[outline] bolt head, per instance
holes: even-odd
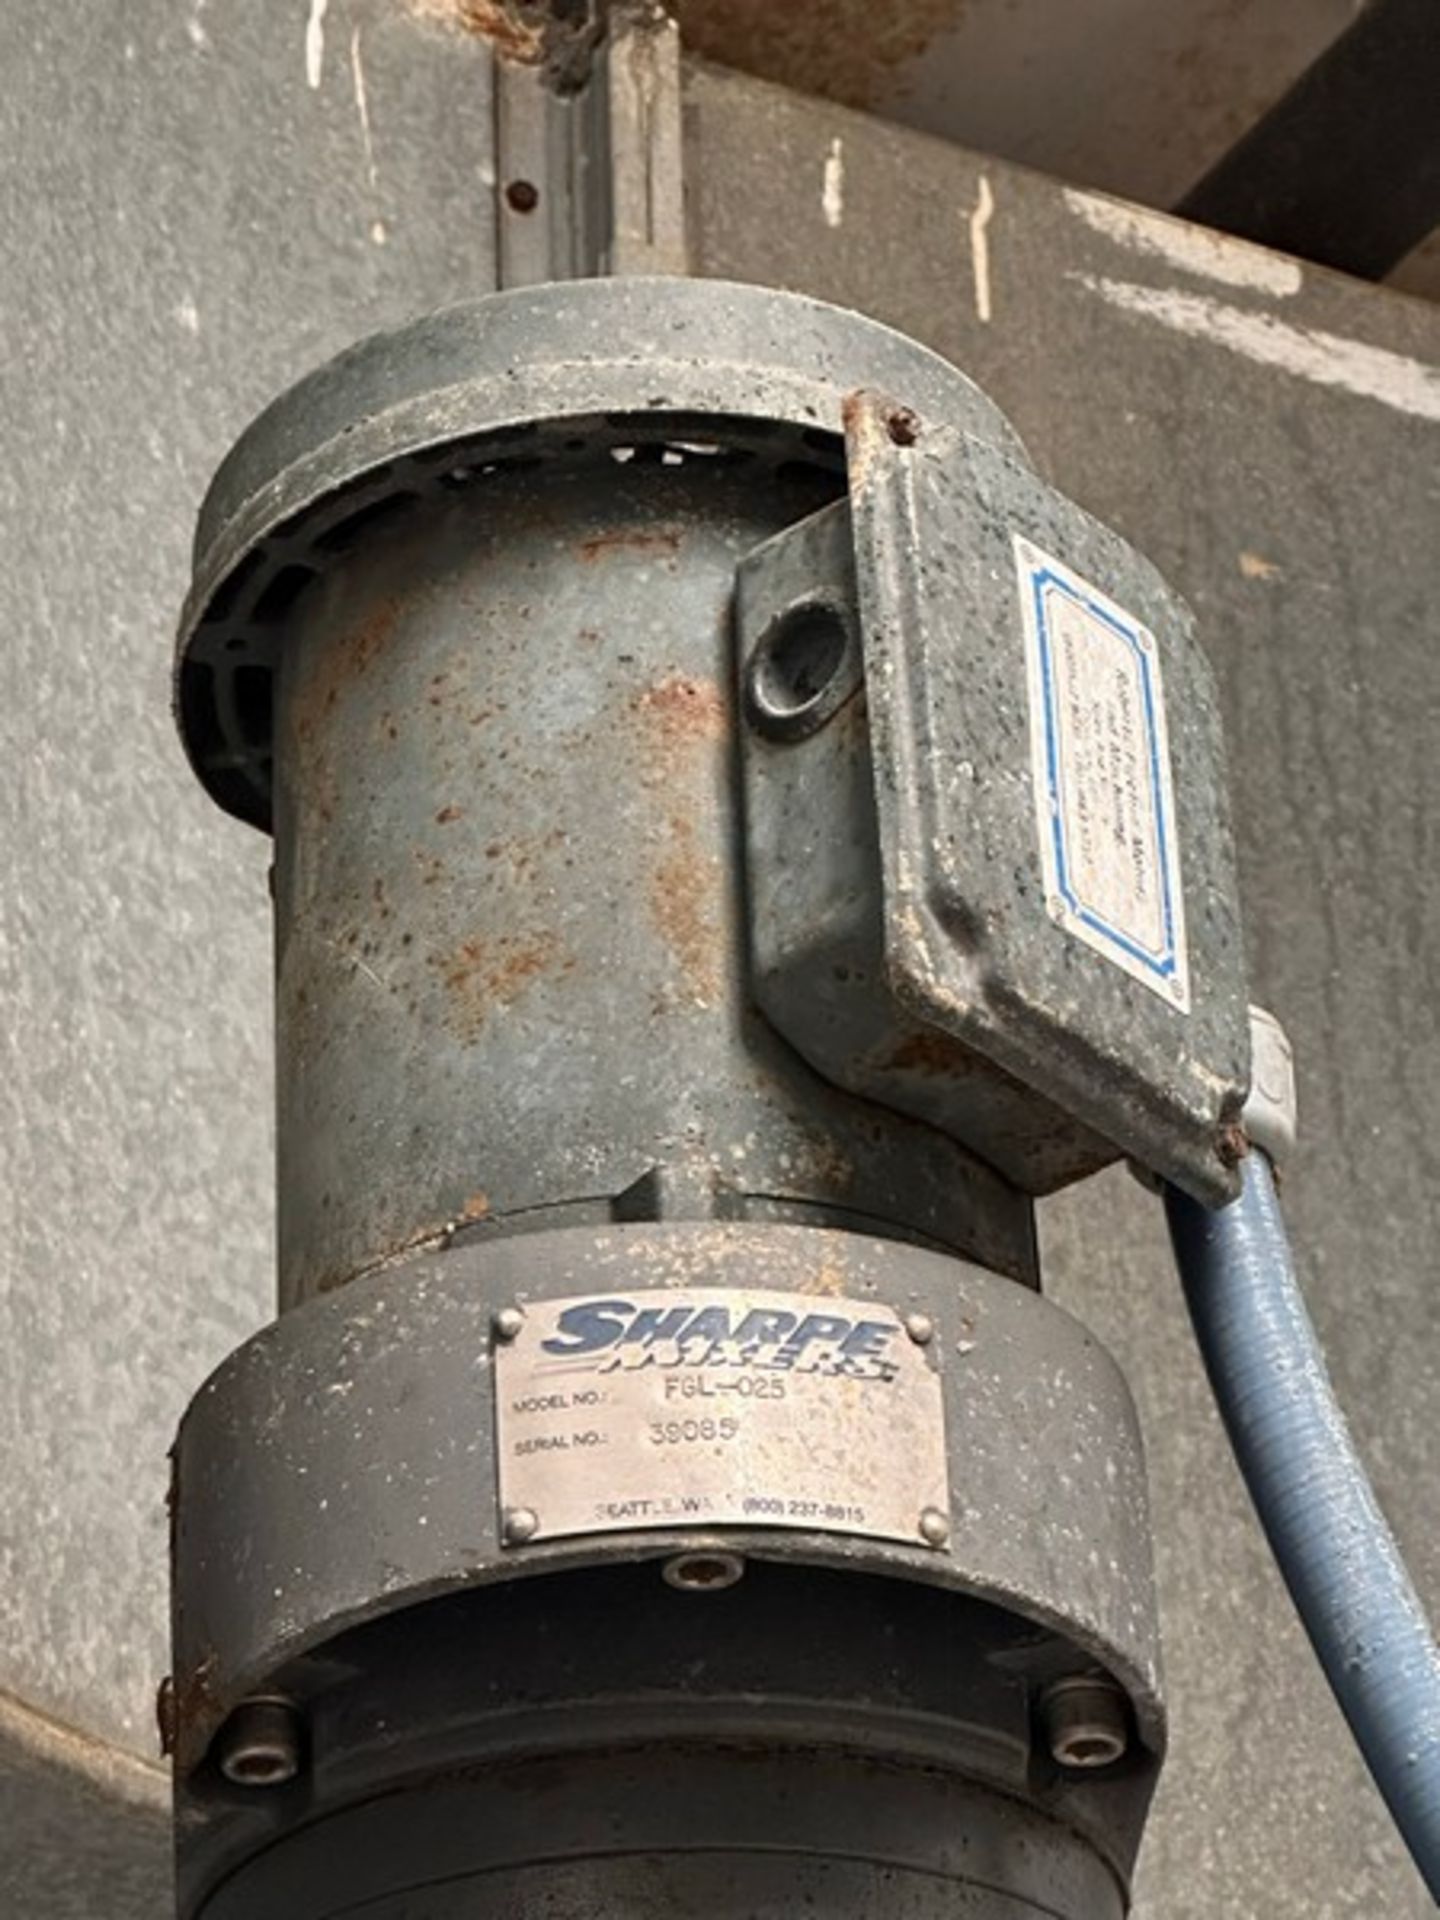
[[[240,1702],[216,1736],[216,1758],[221,1774],[235,1786],[256,1790],[281,1787],[296,1778],[301,1769],[302,1731],[298,1712],[287,1699],[259,1697]]]
[[[912,1342],[921,1346],[928,1345],[933,1340],[935,1332],[934,1322],[929,1316],[918,1312],[907,1315],[904,1321],[905,1331]]]
[[[496,1340],[505,1343],[513,1342],[519,1335],[525,1325],[525,1315],[518,1306],[510,1305],[496,1311],[492,1318],[492,1331]]]
[[[511,1508],[505,1510],[502,1522],[502,1533],[504,1542],[509,1545],[525,1544],[537,1535],[540,1524],[539,1517],[533,1510],[526,1508]]]
[[[679,1591],[691,1593],[720,1592],[737,1584],[745,1574],[745,1560],[737,1553],[716,1549],[697,1549],[673,1556],[663,1565],[662,1574],[667,1584]]]
[[[1127,1752],[1131,1734],[1125,1698],[1114,1682],[1099,1676],[1074,1676],[1054,1683],[1041,1702],[1041,1716],[1046,1742],[1053,1760],[1068,1771],[1090,1771],[1115,1764]]]
[[[916,443],[921,433],[921,422],[918,415],[909,407],[895,406],[888,411],[885,422],[890,439],[896,446],[909,447]]]
[[[926,1507],[919,1517],[918,1530],[921,1538],[928,1546],[941,1547],[948,1542],[950,1535],[950,1521],[948,1516],[938,1508]]]

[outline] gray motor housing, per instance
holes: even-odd
[[[275,835],[281,1316],[200,1390],[176,1443],[174,1740],[183,1915],[752,1912],[1118,1915],[1164,1744],[1142,1466],[1125,1384],[1082,1329],[1039,1297],[1031,1196],[1125,1153],[1208,1199],[1228,1194],[1248,1065],[1235,891],[1213,691],[1185,611],[1139,557],[1041,484],[997,409],[952,367],[878,325],[801,298],[713,283],[618,280],[525,290],[448,311],[352,350],[275,403],[229,456],[204,507],[177,674],[177,712],[192,761],[219,803]],[[1075,783],[1051,848],[1033,674],[1049,660],[1071,689],[1049,721]],[[1155,908],[1167,946],[1150,970],[1139,919]],[[1117,869],[1096,824],[1130,836]]]

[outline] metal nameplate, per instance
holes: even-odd
[[[704,1288],[592,1295],[528,1304],[513,1339],[497,1342],[495,1354],[499,1490],[511,1542],[649,1528],[733,1526],[821,1530],[942,1547],[948,1531],[948,1478],[938,1347],[923,1320],[909,1323],[883,1303],[762,1290]]]

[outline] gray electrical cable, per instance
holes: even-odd
[[[1335,1400],[1321,1352],[1302,1298],[1268,1160],[1258,1149],[1248,1156],[1241,1198],[1213,1213],[1170,1188],[1166,1200],[1172,1239],[1193,1322],[1213,1389],[1244,1479],[1303,1623],[1375,1780],[1436,1902],[1440,1902],[1440,1652]]]

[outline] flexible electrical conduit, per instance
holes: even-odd
[[[1432,1894],[1440,1904],[1440,1658],[1429,1625],[1338,1407],[1298,1284],[1269,1161],[1258,1148],[1247,1156],[1241,1198],[1214,1212],[1169,1188],[1166,1199],[1171,1234],[1191,1316],[1214,1392],[1245,1482],[1304,1626],[1377,1785]]]

